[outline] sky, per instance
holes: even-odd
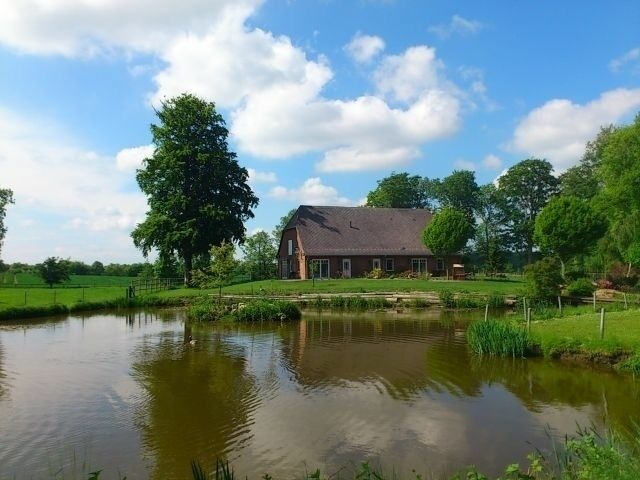
[[[237,153],[239,163],[249,171],[250,183],[261,202],[246,225],[248,234],[271,229],[285,213],[299,205],[360,205],[379,180],[396,171],[440,179],[457,169],[473,169],[479,184],[491,182],[512,165],[530,156],[549,160],[558,174],[579,161],[585,145],[603,125],[629,123],[640,110],[640,3],[635,0],[599,1],[413,0],[0,0],[0,169],[0,188],[12,188],[16,201],[7,210],[7,233],[1,255],[5,262],[38,263],[51,255],[85,261],[128,263],[144,260],[131,241],[130,231],[145,218],[147,204],[135,181],[135,171],[152,152],[150,128],[162,101],[187,91],[215,103],[230,129],[229,147]]]

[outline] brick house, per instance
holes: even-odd
[[[375,268],[379,268],[388,274],[397,274],[408,271],[419,273],[429,273],[436,276],[443,275],[446,270],[445,259],[435,257],[422,242],[422,232],[432,217],[431,212],[422,209],[319,206],[301,205],[283,230],[278,251],[278,277],[284,279],[311,279],[311,267],[315,268],[317,278],[338,278],[361,277]],[[450,270],[454,262],[460,263],[460,255],[448,258]]]

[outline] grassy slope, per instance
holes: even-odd
[[[532,322],[531,331],[532,338],[541,344],[545,354],[568,352],[601,352],[607,354],[614,354],[622,351],[629,352],[640,352],[640,310],[630,310],[605,313],[605,333],[604,340],[600,340],[599,335],[600,314],[588,313],[536,322]]]
[[[509,294],[516,294],[519,289],[524,286],[524,282],[517,280],[477,280],[459,281],[404,279],[379,279],[379,280],[356,278],[352,279],[328,280],[316,281],[315,286],[311,280],[291,280],[287,281],[275,280],[258,281],[234,285],[224,288],[224,293],[233,294],[259,294],[262,288],[266,294],[335,293],[383,292],[405,292],[414,291],[437,292],[445,290],[458,292],[462,291],[484,293]]]

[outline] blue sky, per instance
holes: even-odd
[[[434,178],[462,168],[474,169],[479,183],[491,182],[507,167],[531,155],[550,160],[558,173],[575,164],[601,125],[629,122],[640,109],[640,4],[634,0],[610,2],[558,1],[245,0],[0,0],[0,163],[0,186],[14,189],[16,202],[7,213],[8,232],[2,252],[5,262],[39,262],[52,255],[88,261],[125,262],[142,261],[128,234],[143,217],[147,206],[135,182],[135,169],[150,151],[149,125],[161,100],[188,91],[215,102],[231,130],[230,144],[241,164],[250,170],[251,183],[261,202],[246,231],[271,230],[283,214],[300,204],[358,205],[378,180],[397,170]]]

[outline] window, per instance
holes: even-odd
[[[313,277],[321,279],[328,279],[330,274],[329,267],[329,259],[315,259],[310,261],[310,267],[309,278],[313,278]]]
[[[436,269],[439,271],[444,271],[445,269],[445,263],[443,258],[438,258],[436,264]]]
[[[289,277],[289,264],[288,260],[285,259],[281,261],[281,278],[284,279],[288,279]]]
[[[293,240],[289,239],[288,242],[288,254],[289,256],[293,255]]]
[[[427,265],[426,258],[415,258],[411,260],[412,270],[412,272],[417,273],[426,273],[427,271]]]
[[[381,260],[378,258],[374,258],[372,261],[372,268],[375,269],[381,269]]]
[[[394,259],[392,258],[389,258],[385,259],[385,270],[389,272],[392,271],[394,271]]]

